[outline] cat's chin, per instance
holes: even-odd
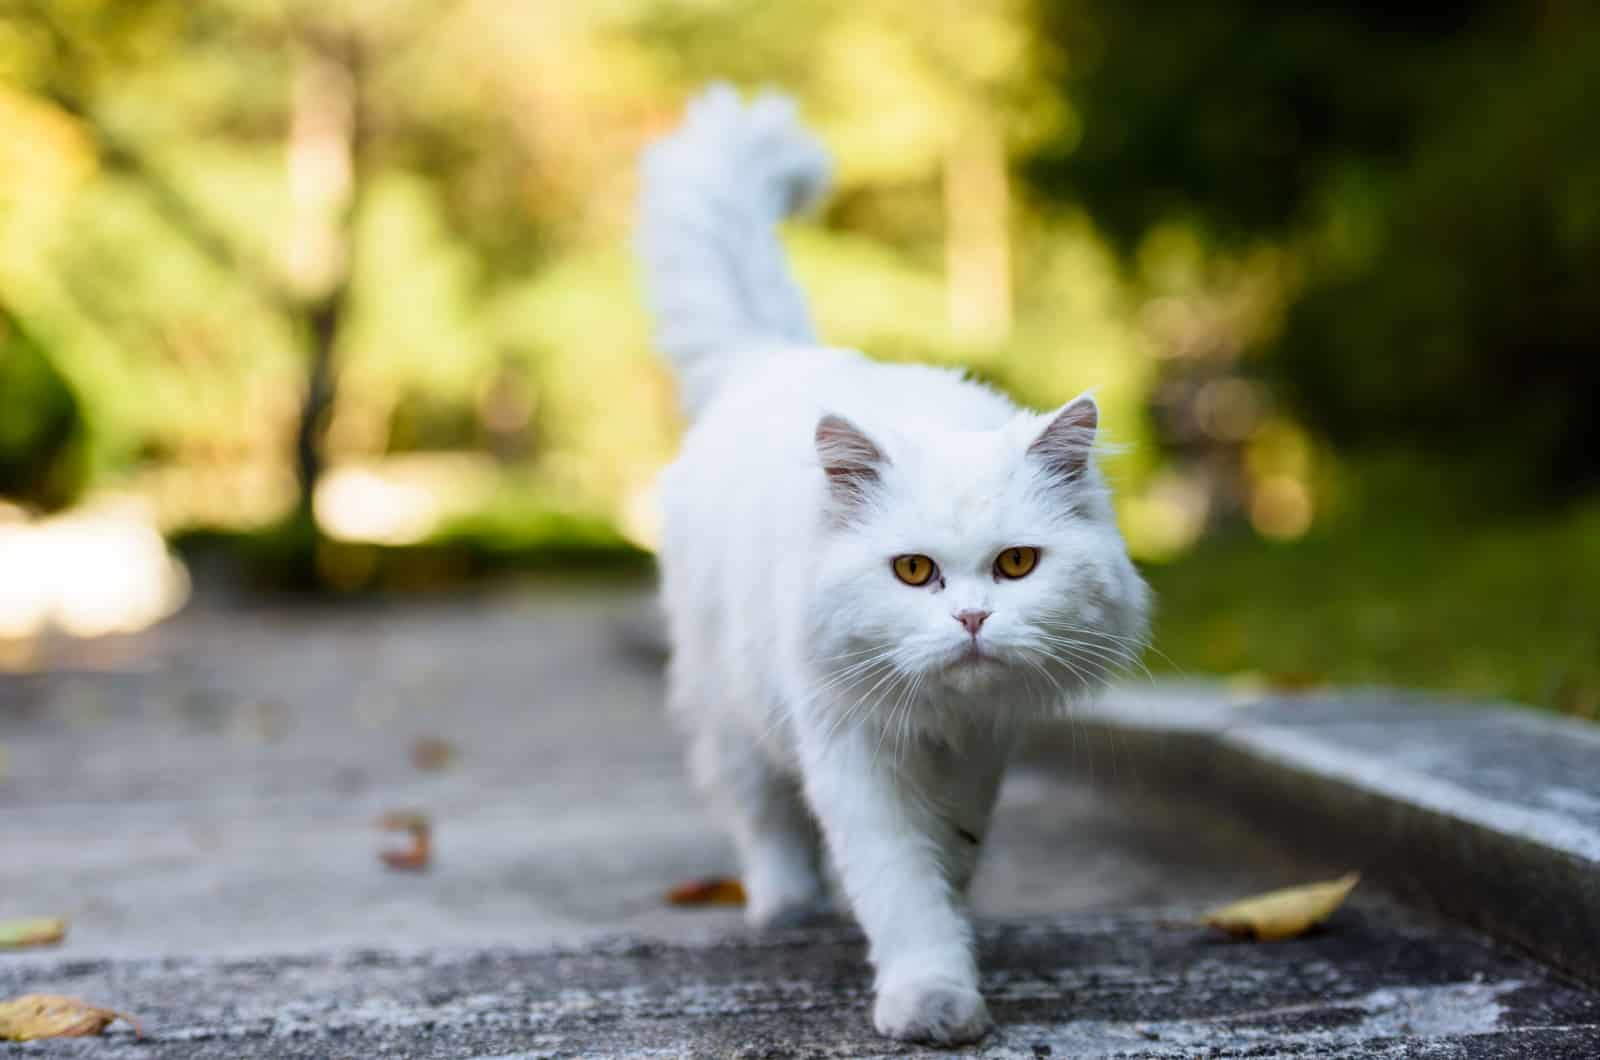
[[[1004,662],[990,650],[971,645],[966,645],[955,650],[939,667],[938,675],[941,682],[947,686],[961,692],[968,692],[980,689],[996,681],[1008,668]]]

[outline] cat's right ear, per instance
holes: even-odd
[[[815,429],[815,445],[820,464],[827,476],[830,496],[842,512],[847,512],[859,506],[879,480],[881,470],[890,463],[880,448],[852,422],[840,416],[828,414],[821,417]]]
[[[1029,448],[1029,453],[1042,460],[1049,471],[1063,483],[1077,482],[1087,468],[1097,435],[1099,419],[1098,407],[1092,396],[1085,394],[1064,406]]]

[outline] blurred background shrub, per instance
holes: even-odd
[[[651,484],[681,429],[671,382],[652,353],[627,250],[636,153],[708,79],[790,90],[838,156],[838,186],[820,218],[787,234],[826,338],[886,358],[956,363],[1041,407],[1095,386],[1122,454],[1111,463],[1125,532],[1163,598],[1153,666],[1271,686],[1343,681],[1423,684],[1600,713],[1600,500],[1596,500],[1600,316],[1600,16],[1591,5],[1557,2],[1450,6],[996,0],[991,2],[626,0],[595,4],[457,0],[0,0],[0,639],[132,629],[176,607],[187,583],[153,533],[193,556],[219,554],[258,583],[344,592],[429,587],[523,569],[639,570],[655,539]]]

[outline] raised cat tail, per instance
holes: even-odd
[[[759,355],[762,348],[817,341],[804,297],[791,276],[774,226],[780,219],[821,197],[828,183],[830,163],[820,143],[799,123],[792,99],[766,93],[746,105],[730,85],[716,84],[691,101],[681,127],[646,150],[642,164],[642,186],[636,249],[642,264],[647,299],[656,321],[656,342],[677,369],[682,403],[690,416],[696,416],[735,367],[735,358]]]

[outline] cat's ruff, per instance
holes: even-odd
[[[894,1038],[970,1041],[986,1029],[964,898],[1007,757],[1025,720],[1051,714],[1095,690],[1108,672],[1136,658],[1146,630],[1147,590],[1127,558],[1093,452],[1099,412],[1087,396],[1047,415],[1031,412],[947,369],[882,363],[819,342],[774,230],[780,217],[823,193],[829,160],[785,98],[767,95],[748,104],[721,85],[694,100],[680,129],[651,147],[644,160],[638,247],[660,347],[674,363],[690,425],[679,456],[663,475],[662,597],[671,634],[670,707],[688,734],[693,772],[736,840],[753,923],[794,922],[824,899],[823,847],[869,940],[877,981],[876,1027]]]

